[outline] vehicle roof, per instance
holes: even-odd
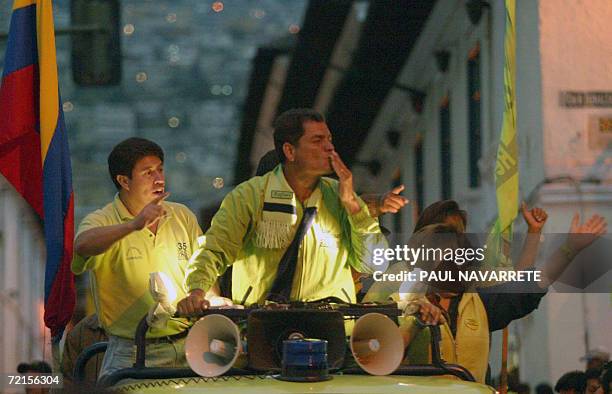
[[[193,378],[165,379],[134,381],[133,383],[113,386],[112,391],[136,393],[166,393],[170,390],[186,393],[204,392],[210,394],[234,392],[258,394],[291,393],[362,393],[377,394],[405,393],[409,391],[425,394],[464,393],[472,393],[476,394],[485,393],[490,394],[495,392],[491,387],[481,384],[461,381],[456,379],[437,376],[433,377],[401,376],[397,375],[383,376],[357,375],[334,375],[331,380],[313,383],[301,383],[281,381],[271,376],[258,375],[260,376],[228,376],[213,378]]]

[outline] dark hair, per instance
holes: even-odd
[[[612,362],[607,362],[602,368],[602,373],[600,377],[600,382],[604,392],[604,394],[611,394],[610,387],[612,383]]]
[[[514,391],[518,394],[525,393],[529,394],[530,392],[530,387],[528,384],[524,383],[518,383],[514,388],[513,392]]]
[[[295,146],[297,145],[299,140],[304,132],[303,124],[308,121],[319,122],[324,122],[325,120],[322,114],[312,109],[304,108],[298,108],[296,109],[291,109],[278,116],[273,125],[274,131],[274,143],[277,156],[281,163],[285,163],[286,159],[283,149],[283,145],[287,142]]]
[[[256,171],[255,176],[261,176],[268,172],[272,170],[280,163],[276,150],[272,149],[262,156],[258,164]]]
[[[124,175],[131,178],[133,169],[136,163],[142,158],[148,156],[155,156],[159,158],[163,164],[164,160],[164,153],[161,147],[154,142],[143,138],[133,137],[125,140],[116,145],[108,156],[108,165],[110,176],[117,189],[120,190],[121,186],[116,179],[118,175]]]
[[[535,391],[536,394],[553,394],[553,390],[551,386],[549,384],[545,383],[541,383],[536,386]]]
[[[586,379],[599,379],[599,378],[601,374],[602,370],[601,368],[590,368],[585,371]]]
[[[17,367],[17,372],[21,374],[33,372],[44,373],[52,373],[52,369],[48,363],[44,361],[34,361],[31,363],[20,363]]]
[[[573,371],[564,374],[557,382],[554,388],[558,393],[562,390],[568,390],[573,389],[581,393],[585,391],[587,382],[586,375],[584,372],[578,371]]]
[[[467,224],[467,215],[465,211],[460,209],[458,203],[453,200],[441,200],[430,205],[421,213],[413,231],[416,232],[427,225],[444,223],[447,218],[451,216],[457,215],[462,218],[464,226]]]

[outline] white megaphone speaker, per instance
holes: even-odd
[[[232,320],[225,316],[218,314],[212,314],[204,317],[197,321],[190,330],[186,339],[185,348],[186,358],[188,363],[192,370],[202,376],[209,377],[214,377],[222,375],[230,369],[236,361],[242,350],[239,328]]]
[[[372,375],[387,375],[395,371],[399,366],[403,358],[404,352],[404,342],[398,327],[388,316],[378,313],[368,313],[357,320],[354,326],[350,342],[350,349],[357,363],[363,370]]]

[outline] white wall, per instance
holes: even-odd
[[[537,312],[531,318],[521,320],[518,325],[518,329],[521,334],[520,362],[522,379],[533,386],[545,380],[554,383],[563,373],[578,369],[584,369],[585,364],[579,360],[589,348],[603,346],[612,349],[612,337],[609,332],[612,325],[612,300],[609,293],[561,294],[552,291],[545,296]],[[550,216],[545,229],[545,233],[564,233],[568,231],[572,213],[577,212],[584,218],[597,213],[606,217],[608,223],[612,223],[612,185],[583,185],[578,189],[571,185],[550,184],[542,188],[538,194],[538,205],[544,207]],[[612,284],[612,272],[602,280]],[[605,236],[608,243],[612,243],[612,238],[609,234]]]
[[[16,368],[19,363],[43,359],[43,352],[47,361],[51,360],[49,330],[45,329],[43,321],[44,305],[44,267],[45,251],[43,234],[39,220],[27,204],[4,178],[0,175],[0,350],[0,372],[16,372]]]
[[[588,145],[587,127],[589,116],[606,115],[612,118],[612,108],[594,108],[574,109],[563,107],[559,104],[559,92],[564,91],[612,91],[612,25],[610,21],[612,14],[612,3],[608,0],[590,0],[586,1],[566,0],[540,0],[540,49],[543,74],[542,79],[542,102],[546,171],[548,176],[556,176],[566,174],[579,178],[584,176],[602,153],[604,148],[590,149]],[[612,182],[611,162],[609,158],[605,176]]]
[[[612,108],[595,108],[573,109],[560,105],[560,91],[612,91],[612,27],[609,22],[612,15],[612,3],[606,0],[577,1],[573,0],[541,0],[537,2],[517,2],[522,7],[527,7],[530,12],[522,13],[520,20],[533,38],[521,44],[517,39],[517,47],[534,56],[539,55],[540,63],[529,64],[527,57],[523,59],[525,74],[520,74],[532,88],[519,95],[525,102],[519,109],[519,116],[525,113],[526,126],[535,129],[541,127],[542,133],[534,134],[531,141],[524,141],[528,147],[527,153],[539,155],[541,150],[534,149],[541,144],[546,178],[567,175],[579,180],[594,173],[605,181],[600,185],[581,185],[580,190],[565,184],[550,185],[543,188],[537,198],[552,216],[547,228],[548,232],[566,232],[572,215],[578,211],[585,217],[597,212],[612,222],[612,196],[610,160],[593,173],[593,166],[605,153],[603,148],[589,149],[587,128],[590,115],[612,115]],[[612,323],[612,304],[609,294],[548,294],[543,302],[544,310],[537,313],[541,323],[533,330],[523,330],[526,345],[522,352],[522,359],[529,368],[521,368],[523,378],[534,385],[545,376],[553,383],[568,370],[585,368],[579,359],[589,347],[605,346],[612,350],[612,336],[608,335]],[[533,345],[547,350],[543,354],[548,358],[547,369],[533,361]],[[540,71],[541,76],[539,93],[537,80],[533,78]],[[534,185],[538,179],[532,177],[529,184]],[[521,171],[532,176],[531,169]],[[549,330],[541,330],[548,323]]]

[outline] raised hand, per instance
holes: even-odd
[[[157,221],[163,217],[166,213],[161,203],[164,200],[171,194],[167,192],[160,195],[154,199],[142,209],[138,215],[133,219],[132,223],[134,230],[140,230],[146,227],[154,225]]]
[[[360,208],[354,193],[352,172],[348,168],[343,162],[337,152],[333,151],[330,156],[330,160],[332,168],[339,178],[339,198],[347,210],[352,214],[358,212]]]
[[[524,219],[528,226],[528,233],[540,233],[547,220],[548,216],[545,210],[541,208],[535,207],[529,210],[526,203],[522,201],[521,207],[521,211]]]
[[[403,184],[394,188],[382,196],[381,197],[379,207],[379,211],[382,213],[388,213],[386,212],[397,213],[402,208],[409,203],[409,200],[400,194],[405,188]]]
[[[575,213],[569,229],[566,244],[576,253],[590,245],[600,236],[606,233],[607,229],[607,222],[602,216],[595,214],[590,217],[586,222],[580,224],[580,217],[578,213]]]

